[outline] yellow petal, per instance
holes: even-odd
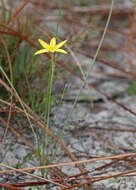
[[[66,54],[68,53],[64,50],[62,49],[56,49],[55,52],[58,52]]]
[[[63,46],[67,41],[68,40],[65,40],[56,45],[56,49],[57,49]]]
[[[50,42],[50,46],[53,47],[57,46],[56,45],[56,39],[57,38],[53,37]]]
[[[40,54],[45,53],[50,51],[47,49],[43,49],[38,51],[37,51],[33,54],[36,55]]]
[[[48,49],[49,48],[49,44],[48,44],[44,41],[40,39],[39,38],[39,42],[42,46],[43,47]]]

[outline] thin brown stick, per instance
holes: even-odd
[[[47,181],[37,181],[35,182],[27,182],[19,183],[11,184],[12,186],[19,187],[25,187],[36,186],[34,187],[38,186],[48,184],[50,183]],[[58,179],[59,180],[55,180],[54,182],[58,182],[61,183],[62,181]]]
[[[19,188],[12,185],[6,184],[1,184],[0,182],[0,187],[4,187],[8,189],[15,190],[24,190],[21,188]]]
[[[16,11],[15,12],[8,20],[6,24],[7,24],[7,25],[15,19],[20,13],[24,8],[30,1],[31,0],[26,0],[20,8]]]
[[[47,165],[43,166],[39,166],[30,168],[17,169],[11,170],[6,170],[0,171],[0,174],[12,173],[17,172],[31,171],[33,170],[45,168],[46,169],[55,167],[70,166],[79,164],[88,163],[99,161],[107,160],[116,159],[122,159],[128,157],[136,156],[136,152],[133,153],[123,154],[113,156],[109,156],[97,158],[89,159],[90,160],[85,160],[70,162],[55,164]],[[136,172],[136,170],[133,170],[133,172]]]

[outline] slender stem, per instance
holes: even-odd
[[[59,8],[57,20],[56,31],[55,37],[57,38],[58,34],[59,27],[60,23],[61,14],[62,4],[62,0],[59,0]]]
[[[52,97],[52,89],[54,74],[54,66],[55,68],[54,59],[54,53],[52,53],[51,56],[50,70],[49,72],[48,87],[47,93],[46,100],[45,99],[47,107],[45,111],[45,124],[46,124],[43,130],[44,130],[43,132],[42,145],[41,160],[41,165],[45,165],[47,156],[48,156],[48,151],[49,151],[47,147],[48,147],[48,136],[47,132],[46,132],[49,126],[50,122],[50,113],[51,109]],[[44,169],[41,170],[43,176],[45,172],[45,171],[45,169]]]
[[[52,91],[52,89],[54,74],[54,53],[52,53],[51,56],[51,65],[50,72],[51,70],[49,80],[50,80],[49,83],[49,94],[48,107],[47,122],[47,126],[49,126],[50,116],[51,105],[52,97],[52,93],[51,95]]]
[[[50,80],[49,89],[49,93],[48,108],[48,113],[47,120],[46,131],[47,131],[48,126],[49,128],[50,122],[50,114],[51,110],[52,98],[52,90],[53,82],[54,74],[54,70],[55,66],[54,61],[55,56],[53,52],[51,55],[51,67],[50,71],[51,69],[50,76]],[[46,132],[46,150],[47,148],[46,153],[46,158],[48,156],[49,148],[50,145],[48,141],[48,136]]]

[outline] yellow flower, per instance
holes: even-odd
[[[56,44],[56,39],[57,38],[53,37],[50,42],[50,44],[48,44],[44,41],[40,39],[39,38],[39,42],[44,49],[39,50],[33,54],[35,54],[35,55],[48,52],[55,53],[53,52],[58,52],[66,54],[68,53],[64,50],[59,48],[61,47],[68,41],[66,40],[65,40],[61,42],[58,44]]]

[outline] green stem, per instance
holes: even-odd
[[[57,38],[58,34],[59,27],[60,23],[61,14],[62,4],[62,0],[59,0],[59,8],[57,20],[56,31],[55,37]]]
[[[54,57],[55,57],[53,53],[52,52],[51,57],[50,69],[49,73],[48,86],[47,94],[45,102],[47,106],[47,109],[45,111],[45,126],[43,130],[44,130],[43,133],[42,146],[41,161],[41,165],[45,165],[46,164],[46,160],[48,153],[48,136],[47,131],[49,126],[50,120],[51,102],[52,104],[52,89],[54,74],[54,68],[55,66],[54,61]],[[44,175],[45,171],[45,169],[40,170],[42,171],[42,175]],[[46,148],[46,153],[45,151]]]
[[[52,52],[51,57],[51,66],[50,71],[51,69],[49,80],[50,80],[49,83],[49,98],[48,102],[49,100],[48,104],[48,108],[47,121],[47,128],[49,126],[50,116],[51,105],[52,97],[52,93],[51,95],[52,91],[52,89],[54,74],[54,55]]]

